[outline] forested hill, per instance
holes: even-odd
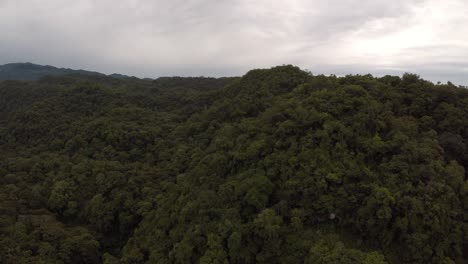
[[[48,77],[34,82],[6,81],[0,84],[0,263],[257,263],[363,263],[367,264],[432,263],[456,264],[466,263],[468,230],[466,222],[468,147],[468,90],[450,85],[437,85],[410,74],[399,77],[345,76],[315,76],[292,66],[282,66],[269,69],[254,70],[239,78],[162,78],[154,81],[93,76]]]
[[[8,63],[10,64],[0,65],[0,80],[38,80],[46,76],[58,76],[71,75],[94,76],[105,76],[104,74],[96,72],[90,71],[80,70],[76,70],[64,68],[59,68],[52,66],[47,66],[39,65],[31,63]],[[130,78],[129,76],[118,74],[112,74],[111,77],[118,78]]]

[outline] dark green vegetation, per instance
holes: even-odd
[[[467,223],[463,204],[467,204],[468,128],[468,90],[449,85],[436,85],[409,74],[399,77],[350,76],[339,78],[312,75],[290,65],[265,70],[253,70],[241,78],[161,78],[155,81],[117,79],[106,77],[76,77],[46,78],[36,82],[7,81],[0,84],[0,263],[339,263],[464,263],[466,257]]]
[[[46,76],[59,76],[70,75],[93,76],[106,76],[100,73],[82,70],[75,70],[63,68],[58,68],[51,66],[45,66],[29,63],[9,63],[11,64],[0,65],[0,80],[38,80]],[[118,78],[131,78],[124,75],[118,74],[112,74],[111,77]]]

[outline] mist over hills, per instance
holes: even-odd
[[[37,80],[43,77],[48,76],[60,76],[71,75],[94,76],[106,76],[106,75],[98,72],[83,70],[77,70],[66,68],[58,68],[53,66],[47,65],[40,65],[32,63],[26,62],[28,63],[11,63],[3,65],[0,65],[0,80]],[[114,73],[115,74],[107,75],[115,78],[131,78],[125,75]]]

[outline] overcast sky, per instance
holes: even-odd
[[[341,75],[350,73],[395,74],[413,72],[433,81],[450,81],[463,85],[468,85],[468,0],[228,0],[4,0],[0,0],[0,64],[12,62],[31,62],[71,68],[78,68],[109,73],[117,72],[142,77],[154,77],[170,75],[190,76],[227,76],[240,75],[253,68],[261,68],[284,64],[295,64],[316,74],[320,73]]]

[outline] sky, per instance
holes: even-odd
[[[289,64],[296,65],[315,74],[347,74],[400,75],[405,72],[415,73],[432,81],[452,82],[461,85],[468,85],[468,0],[228,0],[72,0],[0,0],[0,64],[15,62],[30,62],[68,68],[92,70],[109,74],[115,72],[139,77],[180,76],[239,76],[254,68],[267,68],[278,65]]]

